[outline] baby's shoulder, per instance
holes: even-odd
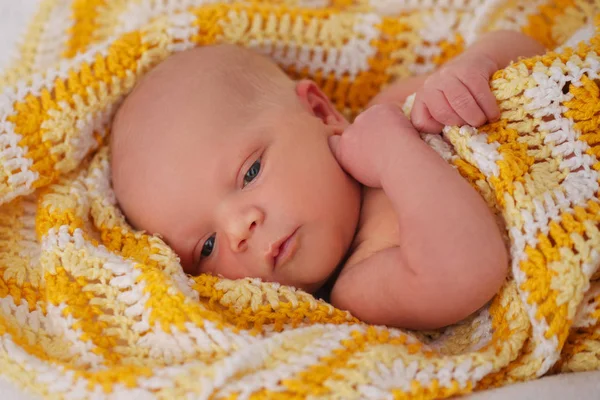
[[[349,253],[344,263],[336,272],[322,289],[318,292],[317,296],[329,301],[329,296],[334,287],[341,280],[349,279],[352,274],[348,274],[348,271],[373,255],[388,248],[399,245],[399,227],[396,214],[389,199],[382,190],[376,189],[364,189],[361,215],[354,240],[350,248]],[[356,285],[343,285],[353,287]]]
[[[345,262],[337,269],[335,273],[321,289],[314,295],[328,301],[332,290],[340,280],[347,279],[352,274],[347,274],[348,271],[373,255],[388,248],[399,245],[399,226],[396,214],[389,199],[381,189],[364,189],[360,218],[357,227],[357,231]]]

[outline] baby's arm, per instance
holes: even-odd
[[[419,75],[405,78],[395,81],[392,83],[373,98],[371,100],[368,105],[369,106],[380,104],[387,104],[391,103],[399,105],[403,105],[407,97],[416,92],[421,88],[426,80],[431,74],[427,74],[425,75]]]
[[[499,114],[495,99],[489,87],[489,79],[494,72],[507,66],[511,61],[515,61],[520,57],[530,57],[544,52],[544,47],[532,38],[515,31],[502,30],[491,32],[483,36],[463,53],[443,66],[437,71],[429,75],[407,78],[394,83],[374,98],[370,104],[399,103],[412,93],[417,93],[411,115],[411,119],[416,128],[422,132],[439,133],[445,125],[465,125],[479,126],[489,120],[493,120]]]
[[[454,323],[464,318],[485,304],[498,290],[504,281],[508,263],[506,249],[492,213],[478,193],[450,166],[421,139],[418,133],[397,107],[389,105],[379,105],[371,108],[357,118],[354,124],[340,137],[331,138],[332,148],[340,164],[359,181],[370,187],[381,187],[392,202],[398,217],[401,245],[377,253],[357,264],[345,267],[332,292],[332,303],[339,308],[347,309],[365,322],[416,329],[430,329]]]

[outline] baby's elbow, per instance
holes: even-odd
[[[484,266],[481,278],[483,284],[487,287],[488,293],[488,297],[490,298],[497,293],[505,282],[508,273],[509,265],[509,253],[503,241],[499,236],[490,247],[489,252],[483,260]]]
[[[479,249],[477,254],[470,269],[473,275],[473,279],[466,281],[468,287],[461,287],[455,295],[463,297],[466,292],[472,294],[466,297],[462,303],[463,309],[465,316],[480,308],[490,301],[499,292],[506,281],[509,265],[509,257],[508,252],[502,240],[498,239],[497,241],[490,243],[490,246],[486,246]]]
[[[475,251],[468,266],[463,264],[462,277],[455,280],[455,284],[445,288],[445,302],[440,304],[438,326],[444,326],[456,323],[468,317],[484,306],[498,294],[506,282],[509,264],[509,257],[507,249],[502,241],[498,244],[492,243],[488,246]]]

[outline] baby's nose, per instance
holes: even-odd
[[[229,239],[232,252],[241,252],[246,250],[248,246],[248,241],[251,237],[257,226],[263,223],[264,219],[264,213],[259,209],[255,207],[249,207],[238,214],[232,214],[230,217]]]

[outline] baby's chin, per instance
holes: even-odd
[[[314,271],[313,270],[313,275],[309,282],[305,282],[303,283],[297,282],[297,285],[292,285],[309,293],[314,294],[319,291],[324,287],[335,281],[340,271],[343,267],[347,259],[346,251],[341,257],[338,257],[325,265],[323,264]]]

